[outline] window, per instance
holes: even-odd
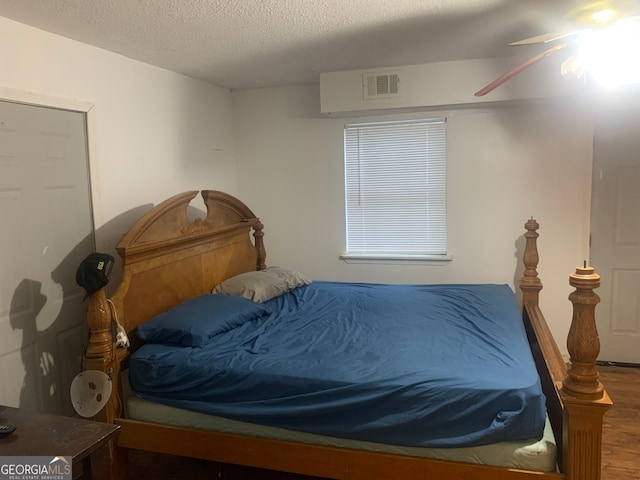
[[[345,169],[347,246],[344,258],[380,258],[395,259],[444,258],[447,254],[446,221],[446,123],[444,119],[432,120],[406,121],[358,124],[353,124],[345,126]]]

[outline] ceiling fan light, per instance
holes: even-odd
[[[640,83],[640,68],[635,64],[627,59],[626,61],[612,62],[606,62],[601,65],[593,65],[588,68],[589,73],[598,83],[604,87],[616,87]]]
[[[583,61],[578,54],[574,54],[565,60],[561,65],[561,73],[562,77],[566,79],[575,80],[579,79],[583,77],[585,73],[585,66]]]
[[[610,21],[616,17],[616,11],[609,9],[603,9],[595,12],[591,15],[592,20],[597,23],[605,23]]]
[[[607,87],[612,87],[636,83],[640,83],[640,64],[637,60],[637,53],[640,49],[640,28],[619,24],[606,29],[596,29],[586,35],[582,35],[579,40],[579,51],[586,71],[600,84]]]

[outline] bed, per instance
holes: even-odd
[[[87,321],[91,333],[83,362],[85,369],[99,369],[110,374],[117,391],[94,419],[121,425],[120,435],[112,450],[110,478],[125,478],[124,449],[137,449],[328,478],[551,479],[588,480],[600,478],[602,416],[612,404],[594,369],[599,347],[594,315],[599,277],[586,263],[570,275],[574,313],[567,343],[571,359],[568,369],[550,333],[537,301],[543,285],[538,277],[537,222],[531,218],[525,225],[524,275],[520,283],[523,309],[519,310],[508,285],[378,285],[312,281],[289,269],[267,266],[262,223],[242,201],[221,191],[201,191],[207,211],[206,217],[190,221],[186,212],[197,191],[181,193],[155,206],[134,224],[116,247],[123,261],[123,278],[112,298],[107,299],[104,288],[90,297]],[[237,313],[247,308],[246,318],[214,332],[187,329],[174,319],[176,309],[183,315],[212,302]],[[287,276],[286,288],[269,297],[219,290],[228,285],[233,290],[239,278],[269,275]],[[524,456],[543,458],[539,464],[496,460],[494,446],[507,446]],[[454,329],[433,341],[434,325],[425,324],[424,311],[438,311],[436,322],[457,311],[446,323]],[[132,342],[130,348],[117,348],[112,330],[114,319],[123,326]],[[352,298],[351,305],[375,304],[375,309],[364,314],[366,322],[338,299]],[[285,362],[286,356],[271,356],[277,351],[311,354],[310,360]],[[467,344],[469,330],[480,332],[480,345]],[[386,308],[394,298],[402,298],[402,315],[394,314],[398,307]],[[301,375],[313,377],[315,391],[300,380]],[[419,307],[427,295],[434,302],[428,309]],[[340,372],[341,377],[325,379],[325,371]],[[182,364],[199,366],[201,370],[182,371]],[[387,342],[377,343],[362,339],[383,337]],[[362,352],[362,361],[344,355]],[[466,346],[452,356],[456,343]],[[287,393],[274,395],[275,385]],[[391,345],[402,345],[401,350],[389,350]],[[284,369],[274,375],[274,364]],[[130,395],[129,377],[136,395]],[[198,397],[206,391],[207,403]],[[440,340],[452,337],[452,345]],[[327,356],[327,344],[335,350]]]

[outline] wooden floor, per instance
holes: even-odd
[[[602,480],[635,480],[640,479],[640,368],[635,368],[608,366],[599,366],[598,369],[603,383],[614,403],[613,409],[605,415],[603,431]]]
[[[603,432],[602,480],[640,480],[640,368],[634,368],[611,366],[598,367],[603,382],[614,403],[614,408],[606,414]],[[274,472],[244,468],[228,465],[222,465],[198,460],[156,455],[143,452],[131,452],[130,463],[131,478],[138,480],[154,479],[187,480],[210,479],[237,480],[300,480],[313,478]]]

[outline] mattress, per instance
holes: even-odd
[[[392,285],[315,282],[264,303],[271,315],[252,320],[212,338],[205,346],[196,348],[167,344],[145,344],[130,357],[130,384],[138,395],[153,402],[248,423],[331,437],[411,447],[469,447],[541,437],[545,426],[545,402],[513,292],[507,285]]]
[[[327,446],[412,456],[460,462],[480,464],[537,471],[553,472],[556,468],[556,442],[547,416],[541,438],[462,448],[429,448],[407,447],[324,436],[231,420],[151,402],[133,394],[127,399],[127,417],[136,420],[188,428],[200,429],[272,439]]]

